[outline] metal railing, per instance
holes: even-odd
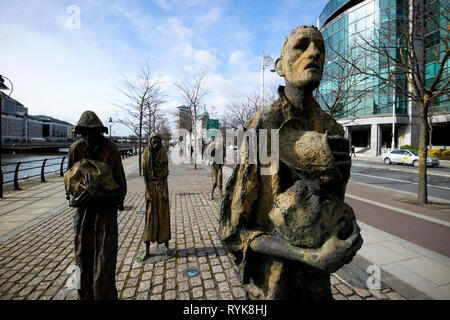
[[[21,161],[14,163],[6,163],[1,166],[9,166],[14,165],[16,169],[8,171],[4,171],[3,174],[5,175],[13,173],[13,179],[9,180],[3,180],[3,184],[5,184],[13,183],[14,187],[14,190],[21,190],[19,185],[19,181],[21,181],[37,177],[40,177],[41,182],[46,182],[45,175],[51,173],[53,174],[57,172],[54,167],[58,164],[59,168],[59,172],[60,176],[64,176],[64,163],[67,158],[66,156],[61,157],[49,158],[26,161]],[[36,169],[40,169],[40,173],[28,175],[28,174],[22,177],[19,177],[19,172],[23,173],[24,172],[32,170],[36,171]],[[49,167],[53,167],[52,171],[45,171]],[[21,167],[23,165],[29,165],[25,168]],[[1,185],[0,188],[3,189],[3,185]]]
[[[40,182],[46,182],[45,177],[46,174],[54,174],[58,171],[54,169],[58,164],[59,170],[59,175],[63,178],[64,173],[67,169],[67,165],[63,166],[66,162],[67,156],[62,156],[64,157],[46,158],[42,159],[1,164],[2,167],[7,166],[14,166],[14,170],[3,171],[3,175],[1,178],[3,182],[0,185],[0,198],[2,198],[3,192],[3,185],[13,183],[14,190],[21,190],[19,185],[19,181],[27,180],[33,178],[40,177]],[[126,149],[124,150],[120,150],[120,154],[122,159],[137,155],[137,150],[131,149]],[[21,173],[32,170],[37,170],[35,169],[40,169],[40,173],[29,175],[19,177],[19,172]],[[5,181],[3,178],[3,176],[13,173],[13,178]],[[32,165],[25,168],[21,165]],[[45,171],[50,167],[53,167],[53,169]]]

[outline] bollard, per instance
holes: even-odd
[[[62,177],[64,176],[63,163],[64,165],[65,155],[62,159],[60,167],[60,176]]]
[[[41,182],[46,182],[45,179],[45,166],[47,159],[44,159],[41,169]]]
[[[18,162],[15,169],[14,178],[14,190],[21,190],[18,183],[18,172],[21,162]]]

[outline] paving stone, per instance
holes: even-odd
[[[116,287],[118,291],[121,291],[123,289],[125,282],[126,281],[116,281]]]
[[[158,294],[162,293],[163,289],[163,285],[156,285],[158,286],[153,286],[151,291],[153,295],[154,294]]]
[[[375,297],[380,300],[386,300],[390,298],[386,295],[386,294],[379,290],[374,289],[370,289],[369,292]]]
[[[341,283],[341,281],[333,275],[331,275],[330,278],[330,283],[333,285],[337,285]]]
[[[364,289],[353,287],[355,288],[353,288],[358,295],[363,298],[366,298],[371,296],[370,292]]]
[[[234,287],[232,290],[233,295],[237,298],[241,298],[245,297],[246,293],[246,292],[243,288],[239,287]]]
[[[337,295],[333,295],[333,299],[336,300],[348,300],[346,297],[340,294],[335,294]]]
[[[175,300],[176,298],[176,291],[174,290],[169,290],[164,293],[164,299],[167,300]]]
[[[203,296],[203,288],[201,287],[196,287],[192,289],[192,296],[194,299],[199,298]]]
[[[138,293],[136,296],[136,300],[147,300],[148,296],[148,293],[146,292],[140,292],[142,293]]]
[[[169,278],[171,279],[167,279],[165,283],[165,289],[167,290],[174,289],[176,286],[176,279],[174,278]]]
[[[191,287],[200,286],[202,283],[201,277],[198,276],[190,278],[189,284],[190,282]]]
[[[150,300],[162,300],[162,295],[160,294],[153,294],[155,295],[151,295]]]
[[[125,284],[125,287],[136,287],[138,283],[139,279],[137,278],[130,278],[132,279],[128,279]]]
[[[349,288],[349,287],[344,284],[340,284],[335,286],[337,290],[339,290],[343,295],[348,296],[352,294],[353,292],[354,291]]]
[[[136,288],[128,288],[123,291],[122,298],[130,298],[134,296],[136,292]]]
[[[390,300],[406,300],[406,299],[396,292],[388,292],[387,294]]]
[[[229,279],[231,285],[234,286],[240,286],[241,284],[240,280],[238,279],[239,278],[233,277]]]
[[[151,281],[149,280],[145,281],[141,281],[139,284],[138,292],[148,291],[150,289],[151,285]]]
[[[30,294],[33,289],[34,291],[35,287],[25,287],[25,288],[21,290],[18,294],[20,296],[25,296]]]
[[[159,275],[154,277],[153,276],[152,285],[157,285],[162,284],[164,279],[162,275]]]
[[[150,271],[146,271],[148,272],[143,272],[142,275],[141,280],[143,281],[151,279],[152,275],[152,272]]]
[[[232,294],[228,291],[226,292],[220,292],[220,296],[222,300],[233,300],[233,298]]]
[[[352,295],[347,298],[350,300],[362,300],[362,298],[357,295]]]
[[[220,292],[224,292],[229,291],[229,287],[228,283],[224,281],[225,282],[222,282],[218,283],[218,287],[220,291]]]
[[[78,294],[76,290],[69,290],[69,291],[65,299],[68,300],[78,300]]]
[[[116,280],[121,281],[126,279],[128,275],[128,272],[123,272],[119,273],[116,277]]]
[[[217,274],[215,274],[215,280],[219,282],[225,281],[226,279],[226,278],[225,274],[221,273]]]

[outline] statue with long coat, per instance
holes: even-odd
[[[162,140],[160,134],[152,133],[149,139],[149,146],[144,150],[143,159],[143,171],[145,186],[146,209],[144,233],[143,234],[143,239],[146,244],[146,253],[143,259],[147,259],[150,255],[149,251],[150,243],[155,241],[159,244],[164,244],[169,253],[169,241],[171,237],[169,198],[167,176],[168,178],[168,157],[165,149],[162,145]]]
[[[101,134],[109,132],[94,112],[86,111],[81,116],[74,131],[83,137],[70,146],[68,157],[68,170],[65,175],[67,197],[70,201],[70,205],[77,208],[74,219],[75,243],[75,260],[80,272],[80,286],[78,293],[81,300],[118,300],[115,282],[118,242],[117,210],[123,210],[124,199],[127,191],[125,174],[118,148]]]

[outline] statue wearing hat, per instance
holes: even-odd
[[[162,145],[162,140],[160,135],[156,133],[152,133],[149,138],[149,146],[144,150],[143,159],[143,170],[145,186],[146,209],[144,233],[143,234],[143,239],[146,245],[146,252],[143,261],[150,257],[150,242],[156,242],[159,244],[164,244],[167,252],[170,253],[169,246],[169,241],[171,237],[170,222],[170,213],[169,202],[168,183],[167,179],[168,173],[168,159],[166,150]]]
[[[68,169],[64,177],[67,195],[70,205],[77,208],[74,220],[75,228],[75,256],[76,264],[80,270],[80,287],[78,291],[80,300],[114,300],[118,299],[115,281],[118,241],[117,210],[123,210],[123,203],[127,191],[125,175],[119,151],[115,145],[102,135],[109,131],[102,123],[95,113],[91,111],[85,111],[81,116],[75,128],[75,132],[81,134],[82,138],[71,145],[69,150]]]
[[[346,185],[350,175],[351,160],[348,154],[348,141],[343,138],[343,129],[335,120],[321,109],[311,93],[319,86],[323,71],[325,48],[321,33],[314,26],[304,26],[294,29],[287,37],[275,66],[277,73],[285,79],[286,85],[279,88],[279,99],[253,115],[246,123],[244,130],[267,130],[267,149],[271,150],[271,129],[278,129],[279,159],[277,169],[264,171],[270,174],[262,174],[262,169],[272,169],[270,164],[266,165],[249,161],[249,144],[245,140],[239,152],[243,161],[237,165],[228,181],[221,209],[220,229],[222,242],[234,255],[239,271],[239,275],[250,299],[283,299],[316,300],[332,299],[330,283],[330,275],[352,259],[363,243],[353,211],[344,201]]]

